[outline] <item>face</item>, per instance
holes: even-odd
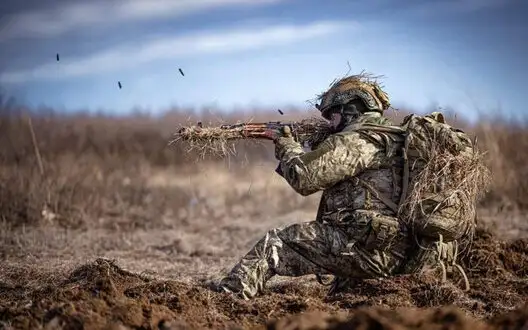
[[[336,129],[339,124],[340,124],[342,116],[341,113],[339,113],[335,112],[331,114],[330,120],[330,124],[333,129]]]

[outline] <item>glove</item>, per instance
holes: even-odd
[[[274,140],[275,146],[275,158],[280,161],[281,160],[283,155],[286,150],[293,146],[297,146],[299,144],[294,139],[291,133],[291,128],[288,126],[284,126],[283,128],[280,136]]]

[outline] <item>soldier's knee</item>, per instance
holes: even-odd
[[[316,227],[320,224],[313,222],[306,222],[302,223],[298,223],[289,225],[285,227],[281,230],[277,232],[278,237],[284,241],[301,240],[311,240],[315,239],[318,235],[318,228]]]

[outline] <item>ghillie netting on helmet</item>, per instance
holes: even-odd
[[[236,154],[236,148],[234,142],[241,140],[252,140],[256,142],[263,140],[273,140],[282,134],[282,130],[285,126],[289,126],[293,137],[302,144],[312,146],[324,140],[331,132],[329,123],[324,119],[315,117],[311,117],[300,121],[280,122],[264,122],[256,123],[246,122],[217,126],[204,127],[201,123],[194,125],[180,127],[174,135],[174,139],[170,143],[182,142],[186,143],[186,148],[187,152],[193,152],[198,154],[203,157],[207,155],[216,156],[226,156]]]
[[[476,208],[477,202],[487,190],[490,180],[490,173],[484,162],[484,153],[477,148],[476,141],[472,141],[465,133],[446,124],[442,115],[437,113],[432,115],[422,117],[412,115],[405,118],[402,126],[407,132],[407,137],[405,141],[404,154],[407,159],[404,168],[404,176],[410,179],[403,181],[403,191],[406,192],[402,197],[399,210],[401,219],[409,224],[423,236],[437,238],[440,233],[446,242],[462,238],[469,243],[472,239],[476,225]]]
[[[387,93],[383,89],[380,83],[381,76],[362,71],[361,73],[355,75],[351,75],[336,79],[331,83],[328,90],[318,95],[315,104],[316,108],[323,112],[327,109],[339,105],[343,105],[355,99],[361,99],[367,108],[373,111],[383,111],[390,108],[390,101]]]

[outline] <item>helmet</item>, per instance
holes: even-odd
[[[389,108],[390,104],[388,96],[376,82],[369,80],[365,74],[359,74],[343,78],[332,84],[328,91],[324,93],[319,97],[320,103],[315,106],[321,113],[322,117],[329,119],[330,114],[329,110],[339,106],[344,105],[355,99],[360,99],[369,111],[376,111],[381,113],[385,110]]]

